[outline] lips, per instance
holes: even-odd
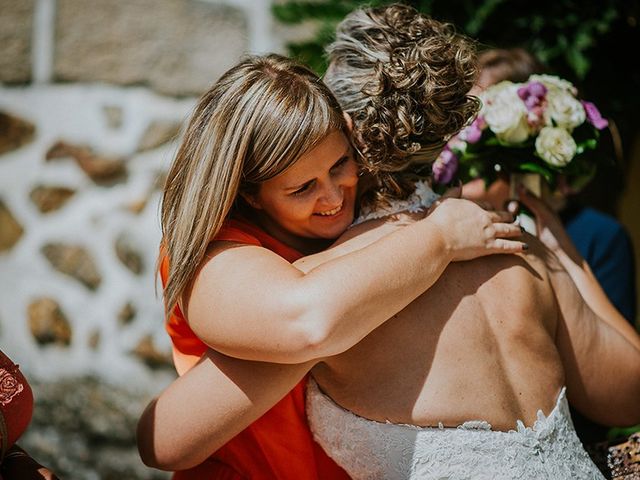
[[[344,204],[340,204],[340,205],[333,209],[322,212],[317,212],[313,214],[315,215],[329,217],[329,216],[333,216],[341,212]]]

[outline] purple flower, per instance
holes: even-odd
[[[587,119],[596,129],[601,130],[608,126],[608,121],[602,117],[599,111],[595,105],[591,102],[585,101],[581,101],[585,111]]]
[[[484,122],[484,118],[479,116],[468,126],[459,133],[459,138],[464,141],[471,144],[477,143],[481,139],[483,126],[486,126],[486,122]]]
[[[516,91],[519,97],[525,104],[528,110],[532,110],[541,105],[547,92],[547,89],[541,82],[533,81],[521,87]]]
[[[435,182],[439,184],[447,184],[453,179],[458,167],[458,157],[447,147],[445,147],[433,164],[432,167],[432,173]]]
[[[547,89],[543,83],[536,81],[532,81],[534,82],[530,82],[528,88],[531,95],[536,97],[541,98],[545,96],[547,92]]]

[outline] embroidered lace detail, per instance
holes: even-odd
[[[415,191],[407,200],[392,200],[389,205],[385,207],[378,206],[374,209],[365,207],[362,210],[359,217],[353,222],[353,226],[368,220],[380,218],[405,211],[416,213],[428,208],[440,197],[430,187],[426,181],[418,181],[415,185]]]
[[[570,416],[564,387],[560,393],[554,408],[547,418],[541,410],[537,414],[537,419],[532,427],[526,427],[521,420],[516,423],[516,429],[508,432],[493,431],[486,421],[469,421],[456,428],[429,428],[378,422],[362,418],[339,406],[321,392],[314,380],[309,380],[307,390],[307,413],[314,438],[335,461],[344,468],[353,479],[453,479],[510,480],[514,479],[549,480],[603,480],[604,478],[582,446],[575,432]]]
[[[3,368],[0,368],[0,405],[5,406],[11,402],[13,398],[24,390],[23,384],[19,382],[15,375],[11,372]],[[14,367],[16,371],[18,367]]]

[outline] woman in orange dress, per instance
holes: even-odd
[[[303,383],[310,365],[319,357],[344,352],[430,287],[450,262],[493,253],[521,252],[525,244],[507,239],[521,234],[508,215],[484,211],[471,202],[455,199],[444,201],[429,217],[305,274],[290,264],[300,257],[322,250],[349,227],[355,217],[358,169],[348,137],[349,125],[332,94],[312,72],[287,58],[272,56],[246,59],[228,72],[200,99],[168,176],[162,207],[163,245],[161,264],[169,332],[173,340],[175,365],[181,374],[197,363],[205,352],[216,359],[222,381],[214,390],[234,411],[220,411],[215,438],[173,445],[171,431],[156,431],[153,418],[158,408],[169,408],[198,434],[205,426],[190,423],[189,415],[181,415],[179,403],[150,405],[140,421],[137,438],[142,459],[150,466],[174,470],[188,469],[215,454],[194,470],[177,473],[176,478],[346,478],[343,473],[312,440],[304,413]],[[442,139],[458,130],[477,105],[463,94],[458,96]],[[261,394],[261,378],[294,388],[286,395]],[[250,363],[253,376],[244,381],[237,367]],[[242,426],[231,420],[244,412]],[[436,152],[428,152],[422,161],[429,161]],[[408,155],[421,147],[416,141]]]

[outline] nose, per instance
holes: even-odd
[[[334,181],[330,181],[327,185],[323,192],[323,195],[320,200],[329,207],[333,208],[338,206],[342,203],[343,199],[343,194],[342,189],[339,183]]]

